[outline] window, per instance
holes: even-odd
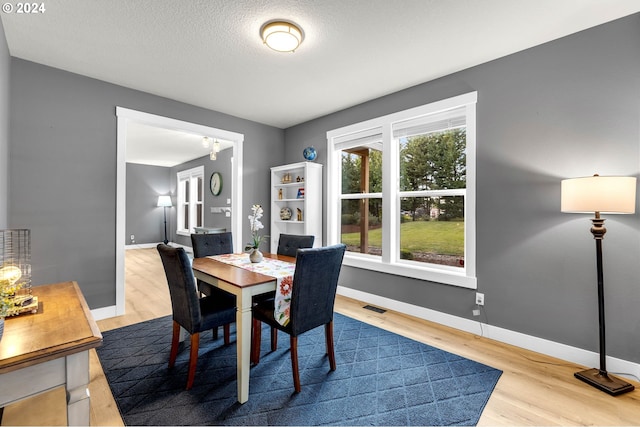
[[[195,231],[194,227],[203,227],[204,205],[204,166],[194,168],[177,173],[178,200],[177,205],[177,234],[184,235],[189,235]]]
[[[347,244],[346,265],[476,289],[475,268],[475,108],[477,96],[474,92],[338,129],[328,132],[328,244],[342,242]]]

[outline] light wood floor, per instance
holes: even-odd
[[[584,367],[498,342],[391,311],[380,314],[362,308],[365,304],[355,300],[338,296],[335,311],[343,314],[442,349],[500,369],[503,373],[480,419],[479,426],[509,425],[640,425],[640,384],[633,382],[637,390],[617,397],[610,396],[575,379],[572,373]],[[170,314],[171,310],[167,286],[159,257],[155,249],[126,250],[126,315],[97,322],[103,331]],[[2,425],[63,425],[66,421],[63,390],[54,391],[6,408]],[[91,425],[119,426],[123,424],[96,355],[92,350],[91,363]]]

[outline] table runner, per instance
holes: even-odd
[[[248,253],[235,253],[210,256],[208,258],[258,273],[276,278],[275,308],[274,315],[277,322],[284,326],[288,324],[290,318],[289,313],[292,286],[295,267],[294,263],[268,258],[264,258],[260,263],[251,263]]]

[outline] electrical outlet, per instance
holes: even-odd
[[[477,292],[476,295],[476,300],[475,298],[476,305],[483,306],[484,304],[484,294],[482,293]]]
[[[474,316],[478,316],[480,315],[480,311],[479,309],[476,309],[472,310],[473,317]]]
[[[133,241],[135,240],[135,235],[133,234],[130,235],[130,240]]]

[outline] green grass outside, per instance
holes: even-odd
[[[419,252],[440,254],[445,255],[464,256],[464,221],[417,221],[415,222],[406,222],[400,225],[400,246],[401,250],[406,250],[413,253]],[[369,246],[381,247],[382,228],[369,230]],[[346,233],[342,235],[342,242],[348,245],[360,246],[360,233]]]

